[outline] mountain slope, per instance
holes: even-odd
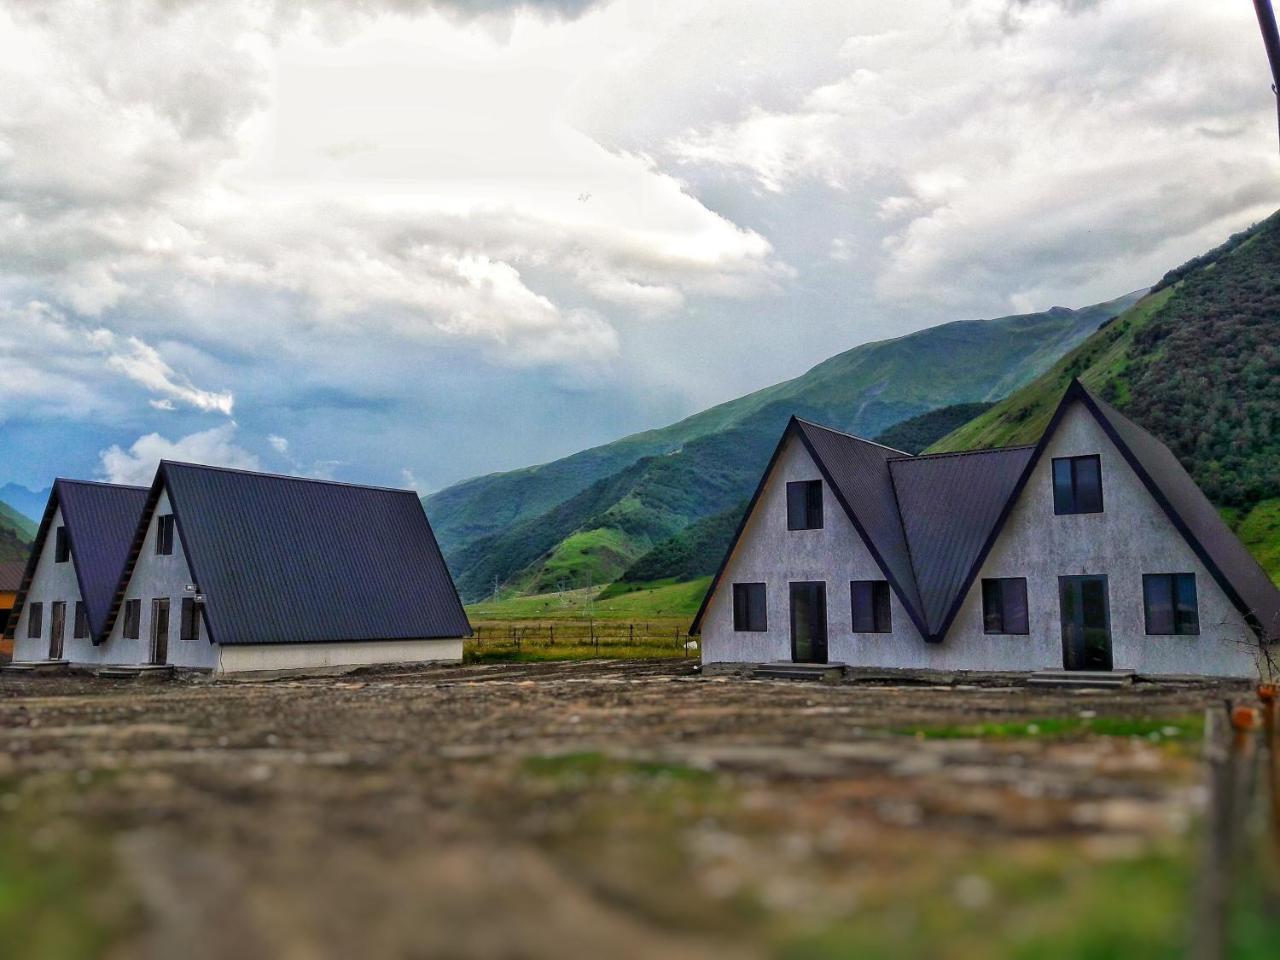
[[[1032,442],[1040,435],[1069,380],[1075,376],[1167,443],[1207,493],[1277,578],[1280,553],[1271,539],[1280,510],[1280,212],[1207,254],[1169,273],[1154,292],[1080,344],[1043,375],[931,447],[939,451]]]
[[[0,561],[26,560],[31,542],[36,531],[35,526],[30,520],[5,503],[0,502]]]
[[[1107,319],[1131,305],[1138,293],[1075,311],[1059,307],[1040,313],[989,320],[959,321],[891,340],[861,345],[821,363],[801,376],[716,406],[664,428],[643,432],[546,464],[470,479],[426,497],[424,502],[439,541],[456,574],[466,572],[455,565],[460,552],[469,545],[544,514],[641,459],[671,453],[694,440],[743,425],[771,407],[781,409],[788,405],[823,411],[838,426],[871,436],[902,420],[951,403],[995,400],[1037,375]]]
[[[15,483],[6,483],[0,487],[0,501],[33,523],[33,528],[40,520],[51,492],[50,488],[34,491]]]
[[[1064,353],[1137,299],[1136,294],[1076,311],[1058,307],[1042,313],[990,320],[955,322],[892,340],[862,345],[819,364],[800,377],[722,404],[668,427],[636,435],[549,464],[470,480],[426,498],[424,503],[465,600],[491,594],[495,584],[526,593],[611,581],[651,547],[700,519],[728,509],[748,496],[788,417],[794,413],[871,437],[899,421],[954,403],[993,401],[1039,374]]]

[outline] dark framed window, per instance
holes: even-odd
[[[123,636],[128,639],[140,639],[140,619],[141,603],[140,599],[125,600],[123,611],[124,618],[123,625]]]
[[[821,480],[788,482],[786,486],[788,529],[793,530],[819,529],[823,527],[823,497]]]
[[[1147,574],[1143,576],[1145,631],[1148,635],[1199,635],[1198,600],[1194,573],[1172,573],[1168,574]]]
[[[174,527],[174,517],[171,513],[157,517],[156,555],[171,555],[173,551]]]
[[[184,597],[181,604],[180,639],[186,641],[198,640],[200,636],[200,622],[201,608],[194,598]],[[737,604],[735,588],[735,629],[739,629],[736,625]]]
[[[41,637],[43,630],[43,602],[31,603],[28,619],[28,626],[27,637],[33,639]]]
[[[1052,459],[1054,511],[1057,515],[1096,513],[1103,511],[1100,460],[1098,454]]]
[[[859,633],[888,633],[892,631],[890,594],[888,581],[883,580],[850,581],[851,597],[852,631]]]
[[[89,627],[87,617],[87,611],[83,601],[75,601],[73,635],[74,639],[84,639],[89,637]]]
[[[69,538],[65,525],[57,527],[55,534],[55,563],[64,563],[68,561],[70,557],[70,547]]]
[[[1029,634],[1029,623],[1027,593],[1027,582],[1025,578],[993,578],[982,580],[982,591],[984,632],[988,634],[1007,634],[1024,635]]]

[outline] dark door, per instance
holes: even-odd
[[[790,585],[791,627],[792,662],[827,663],[827,622],[825,582],[797,582]]]
[[[1112,670],[1112,657],[1107,578],[1103,576],[1072,576],[1059,578],[1064,668],[1068,670]]]
[[[163,664],[167,662],[167,648],[169,632],[169,615],[170,601],[166,599],[153,599],[152,616],[151,645],[152,653],[151,663],[156,664]]]
[[[61,660],[63,656],[66,603],[61,601],[54,601],[51,606],[51,630],[48,656],[50,660]]]

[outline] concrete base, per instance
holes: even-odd
[[[1035,686],[1109,688],[1127,687],[1133,685],[1135,674],[1133,670],[1093,671],[1043,670],[1032,674],[1027,680],[1028,685]]]
[[[102,678],[115,679],[161,680],[172,678],[175,673],[175,666],[168,664],[157,665],[153,664],[144,665],[112,666],[103,667],[95,671],[95,675]]]
[[[789,680],[813,680],[825,682],[837,682],[845,676],[846,666],[841,663],[798,663],[782,661],[757,665],[752,673],[752,679]]]
[[[14,661],[3,668],[6,672],[44,674],[69,672],[70,662],[66,660],[42,660],[40,661]]]

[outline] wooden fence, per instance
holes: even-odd
[[[563,621],[531,624],[479,624],[473,626],[474,635],[470,643],[479,651],[516,650],[552,650],[558,647],[590,648],[596,656],[610,656],[612,650],[620,655],[629,648],[648,648],[654,650],[654,655],[679,656],[697,656],[697,639],[678,626],[647,622],[581,621]]]

